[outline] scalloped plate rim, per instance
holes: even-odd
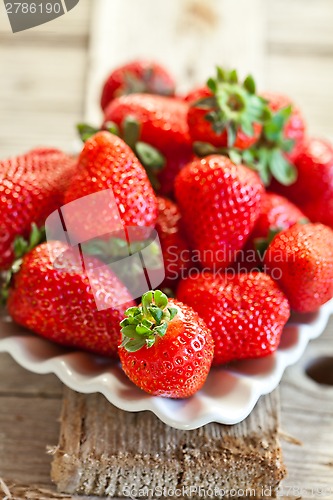
[[[0,317],[0,352],[7,352],[21,367],[38,374],[54,373],[65,385],[76,391],[87,394],[98,392],[104,395],[110,403],[125,411],[135,412],[148,410],[154,413],[161,421],[172,427],[185,430],[192,430],[212,422],[231,425],[241,422],[250,414],[260,397],[273,391],[279,384],[286,368],[295,363],[301,358],[310,340],[317,338],[323,333],[333,309],[333,299],[321,307],[313,321],[301,323],[291,321],[287,327],[297,329],[298,340],[292,347],[282,348],[270,356],[273,366],[272,370],[265,376],[260,377],[238,371],[247,362],[238,362],[234,365],[214,369],[214,374],[207,377],[227,377],[236,384],[228,395],[235,400],[234,405],[223,406],[223,397],[215,399],[205,393],[205,387],[188,400],[170,400],[145,394],[131,384],[121,372],[118,364],[111,360],[109,370],[104,359],[105,369],[96,362],[103,358],[81,351],[69,351],[35,335],[12,323],[12,328],[17,329],[18,335],[6,335],[2,339],[1,326],[9,322]],[[80,373],[73,364],[78,363],[84,366],[86,360],[95,363],[98,369],[94,376]],[[41,360],[32,360],[37,351],[34,347],[38,346],[39,351],[46,347],[48,351],[53,348],[57,354]],[[122,389],[131,391],[135,396],[134,400],[121,394]],[[190,405],[194,408],[197,404],[200,410],[196,415]],[[190,406],[190,416],[187,415],[187,406]],[[259,360],[251,360],[252,365]],[[177,407],[178,413],[174,412]]]

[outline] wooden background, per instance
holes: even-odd
[[[215,62],[239,67],[242,74],[249,70],[256,75],[262,89],[280,90],[292,96],[302,108],[309,123],[310,133],[333,138],[333,122],[331,116],[333,100],[333,0],[167,0],[81,0],[78,6],[66,15],[44,26],[13,35],[2,4],[0,8],[0,157],[21,152],[36,145],[49,145],[71,150],[76,139],[74,124],[85,116],[99,122],[98,97],[99,83],[113,65],[135,56],[156,57],[170,68],[181,81],[181,90],[187,90],[193,84],[200,83],[210,74]],[[46,454],[46,445],[56,445],[58,438],[62,387],[55,377],[33,375],[20,368],[6,355],[0,355],[0,477],[9,484],[23,485],[19,498],[27,498],[24,485],[38,484],[50,490],[49,470],[51,457]],[[324,336],[313,343],[300,363],[287,371],[281,386],[282,414],[282,431],[297,439],[284,442],[284,453],[289,476],[284,483],[285,498],[317,498],[321,494],[311,493],[311,488],[323,487],[332,489],[324,498],[333,498],[333,388],[317,385],[304,374],[306,364],[321,353],[333,355],[333,321]],[[298,487],[308,488],[308,494],[299,495]],[[44,497],[39,491],[34,498]],[[51,498],[51,493],[44,493],[45,498]]]

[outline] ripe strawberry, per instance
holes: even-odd
[[[299,153],[294,162],[298,173],[296,182],[290,186],[286,187],[278,186],[274,185],[275,188],[296,203],[309,218],[314,222],[320,222],[333,228],[333,146],[327,141],[319,139],[308,139],[299,151]]]
[[[77,161],[58,150],[49,148],[39,148],[19,156],[0,161],[0,210],[1,214],[0,229],[0,270],[8,269],[12,264],[14,257],[13,245],[15,237],[19,235],[28,237],[33,222],[39,226],[43,225],[49,214],[62,205],[63,199],[63,193],[69,181],[77,169]]]
[[[263,256],[268,245],[273,238],[277,233],[290,227],[298,222],[306,220],[305,216],[298,207],[285,198],[275,193],[265,192],[262,197],[261,208],[260,214],[257,220],[254,228],[243,250],[238,258],[236,269],[240,270],[244,264],[246,271],[252,271],[261,267]]]
[[[127,309],[125,314],[126,318],[121,322],[123,339],[122,343],[119,349],[119,354],[123,369],[132,382],[145,391],[153,395],[174,398],[184,398],[189,397],[199,390],[206,380],[212,361],[214,349],[214,344],[211,333],[201,318],[189,307],[176,300],[168,299],[160,290],[143,294],[141,307]]]
[[[289,317],[290,311],[288,301],[271,278],[263,273],[249,273],[217,275],[206,272],[201,274],[194,275],[181,281],[178,289],[177,298],[193,308],[203,319],[212,332],[215,344],[213,365],[218,365],[236,360],[262,357],[273,353],[278,347],[283,328]]]
[[[120,339],[120,333],[119,322],[123,315],[126,308],[135,305],[128,291],[113,273],[99,261],[94,258],[85,258],[85,269],[82,271],[79,253],[60,242],[54,241],[47,243],[43,243],[24,256],[20,270],[14,276],[13,285],[9,292],[9,296],[7,304],[8,310],[14,321],[43,337],[63,345],[87,350],[95,353],[112,357],[117,356],[117,349]],[[103,290],[104,303],[107,309],[97,310],[91,284],[98,290]],[[99,301],[103,300],[99,294]]]
[[[333,230],[321,224],[309,224],[301,225],[297,224],[276,235],[267,250],[264,259],[265,269],[278,284],[288,298],[291,308],[299,312],[314,312],[323,304],[332,298],[333,294]]]
[[[263,187],[257,174],[243,165],[236,166],[229,158],[221,155],[212,155],[202,159],[195,160],[189,164],[178,174],[175,184],[175,193],[182,216],[185,229],[190,243],[198,253],[201,263],[209,269],[227,267],[236,257],[237,253],[245,244],[248,237],[251,232],[260,213],[260,205]]]
[[[160,239],[164,262],[165,274],[165,278],[162,286],[169,287],[175,284],[184,274],[189,267],[190,263],[190,252],[186,241],[183,235],[183,231],[181,225],[181,215],[177,205],[169,199],[161,197],[157,197],[158,207],[158,216],[156,224],[156,229]]]
[[[278,229],[283,230],[288,228],[305,218],[305,216],[297,206],[284,197],[274,193],[267,192],[262,196],[261,210],[253,231],[251,235],[251,239],[260,238],[267,238],[270,230]]]
[[[156,148],[164,154],[174,150],[190,148],[191,144],[187,122],[188,104],[181,99],[164,97],[155,95],[141,94],[134,94],[120,97],[112,101],[105,111],[104,123],[113,122],[120,127],[122,134],[124,128],[125,120],[129,117],[133,118],[140,124],[141,128],[139,140],[147,143]]]
[[[303,144],[305,138],[306,126],[304,119],[298,107],[293,103],[289,97],[276,93],[270,92],[266,92],[260,95],[267,100],[270,110],[274,113],[290,107],[291,111],[289,117],[284,125],[283,130],[284,139],[293,141],[292,147],[290,151],[285,154],[291,162],[294,160]]]
[[[233,147],[243,150],[253,145],[259,138],[263,122],[268,113],[265,100],[255,94],[255,84],[252,77],[247,77],[243,84],[239,83],[236,71],[226,72],[218,68],[216,79],[209,79],[206,87],[194,91],[184,99],[191,104],[188,114],[188,123],[192,140],[198,142],[208,143],[216,147]],[[194,97],[195,101],[189,102]]]
[[[167,70],[157,63],[152,61],[136,60],[119,67],[112,71],[104,84],[101,99],[101,106],[103,111],[113,99],[122,95],[137,93],[141,93],[158,94],[168,96],[173,96],[175,92],[175,82]]]
[[[77,235],[84,234],[96,233],[96,224],[101,228],[107,227],[112,228],[110,232],[119,230],[119,222],[124,228],[132,227],[143,228],[140,235],[138,231],[138,239],[141,239],[149,234],[151,226],[155,225],[157,214],[157,205],[155,196],[144,169],[130,148],[118,137],[105,131],[98,133],[87,140],[78,161],[79,169],[78,174],[74,177],[65,194],[65,203],[69,203],[82,197],[108,189],[112,189],[116,204],[119,210],[121,220],[119,221],[107,207],[102,210],[100,206],[92,207],[89,217],[83,219],[82,214],[79,210],[70,214],[72,227],[76,227]],[[102,228],[97,234],[103,234]],[[146,233],[144,227],[148,227]]]

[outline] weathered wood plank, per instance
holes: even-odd
[[[267,0],[266,4],[267,20],[267,39],[268,47],[270,52],[279,53],[283,52],[288,56],[291,52],[315,55],[323,54],[333,55],[333,32],[332,28],[333,20],[333,6],[331,0]]]
[[[62,398],[63,386],[56,376],[52,374],[44,375],[38,375],[30,372],[21,367],[13,360],[9,354],[2,354],[0,356],[0,397],[5,396],[15,396],[19,397],[36,396],[47,398]]]
[[[61,403],[61,399],[46,399],[42,397],[2,396],[0,400],[0,477],[28,484],[38,483],[43,484],[49,484],[49,479],[51,456],[46,453],[46,445],[53,446],[57,444],[59,431],[59,418]]]
[[[260,399],[252,414],[240,425],[228,426],[213,423],[193,431],[182,431],[168,427],[149,412],[129,413],[116,409],[101,395],[82,395],[68,389],[65,393],[62,413],[60,441],[52,466],[52,477],[61,492],[117,496],[141,496],[147,487],[153,497],[165,488],[172,490],[193,487],[208,489],[213,486],[225,490],[250,488],[256,491],[258,498],[262,496],[262,485],[275,489],[284,475],[278,436],[277,391]]]
[[[331,110],[333,107],[333,70],[332,59],[306,55],[292,56],[280,54],[271,54],[267,61],[267,88],[281,93],[285,93],[293,98],[296,103],[300,106],[308,123],[309,133],[315,135],[321,135],[329,139],[333,140],[333,124],[331,116]]]
[[[2,75],[0,90],[0,109],[1,119],[0,148],[2,158],[11,154],[17,154],[37,145],[49,145],[71,150],[76,137],[75,124],[82,119],[83,95],[86,57],[83,48],[60,48],[56,46],[48,48],[41,45],[32,51],[30,47],[24,46],[20,48],[0,46],[0,58],[6,70]],[[36,71],[22,71],[27,65],[27,61]]]

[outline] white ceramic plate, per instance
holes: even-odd
[[[234,363],[224,367],[212,369],[202,390],[187,400],[174,400],[149,396],[134,386],[123,373],[118,363],[91,354],[66,349],[42,339],[13,323],[9,317],[3,314],[0,318],[0,352],[8,352],[24,368],[39,374],[54,373],[65,384],[72,389],[84,393],[100,392],[114,405],[126,411],[151,410],[165,423],[179,429],[195,429],[213,421],[225,424],[234,424],[240,422],[249,415],[260,396],[274,390],[279,383],[286,368],[300,359],[309,341],[319,336],[324,330],[330,315],[333,311],[333,299],[314,314],[294,315],[285,328],[278,351],[272,355],[258,360],[251,360]]]

